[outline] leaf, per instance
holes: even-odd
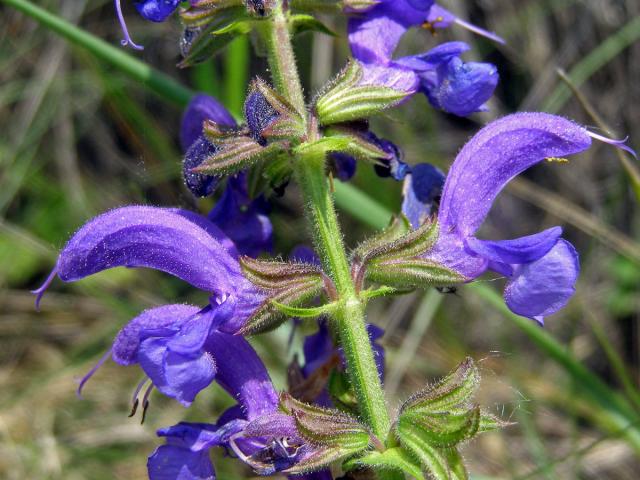
[[[290,16],[289,22],[292,35],[295,35],[306,32],[316,32],[323,33],[330,36],[336,37],[339,36],[323,23],[311,15],[305,14],[295,14]]]
[[[240,264],[246,278],[256,285],[267,290],[279,290],[296,284],[314,282],[323,283],[324,279],[322,271],[318,266],[311,264],[296,262],[288,262],[268,260],[261,260],[246,256],[240,257]]]
[[[496,416],[481,411],[481,414],[479,426],[478,433],[482,433],[489,432],[501,429],[515,424],[515,422],[504,421]]]
[[[185,30],[181,41],[182,61],[178,63],[178,67],[183,68],[190,67],[207,60],[220,51],[239,35],[239,31],[232,31],[222,34],[214,34],[240,21],[247,18],[246,10],[243,6],[220,9],[190,9],[180,14],[185,26]]]
[[[316,318],[323,315],[329,315],[335,308],[335,304],[328,304],[317,307],[295,307],[280,303],[272,299],[272,304],[281,312],[289,317],[308,318]]]
[[[468,480],[469,476],[461,455],[456,449],[445,449],[445,455],[447,459],[450,470],[451,480]]]
[[[314,450],[312,454],[297,461],[294,466],[283,471],[283,473],[291,475],[303,474],[320,470],[328,466],[337,461],[342,460],[353,455],[353,452],[346,452],[342,449],[338,447],[324,447]]]
[[[403,259],[409,259],[413,257],[417,257],[428,251],[436,242],[438,238],[438,226],[437,222],[426,222],[417,229],[411,231],[399,237],[394,239],[390,242],[377,245],[366,252],[363,257],[363,262],[376,261],[382,262]]]
[[[436,412],[446,412],[462,405],[469,405],[480,381],[480,376],[477,368],[472,358],[468,356],[454,371],[434,385],[426,388],[412,395],[402,406],[400,412],[409,411]]]
[[[356,61],[351,61],[347,66],[329,86],[317,99],[315,103],[315,110],[321,125],[327,125],[352,121],[371,117],[371,116],[395,105],[408,96],[406,92],[383,86],[370,85],[364,86],[357,85],[363,75],[362,68]]]
[[[381,453],[376,451],[370,452],[363,456],[347,461],[344,465],[344,470],[349,470],[361,467],[370,467],[375,470],[384,469],[392,469],[399,470],[409,475],[418,480],[426,480],[421,467],[412,456],[401,448],[396,447],[388,449]]]
[[[391,221],[388,226],[381,231],[366,240],[356,247],[352,254],[352,259],[355,260],[362,261],[362,258],[366,257],[368,252],[380,247],[381,245],[388,244],[394,241],[407,233],[412,229],[408,219],[403,215],[392,217]]]
[[[324,286],[321,282],[313,281],[305,283],[298,283],[291,285],[284,289],[273,292],[253,313],[243,326],[239,330],[237,334],[246,336],[258,334],[273,330],[281,325],[288,317],[272,304],[274,300],[279,303],[296,306],[310,300],[318,295],[322,290]]]
[[[411,431],[406,431],[399,439],[401,443],[414,457],[418,459],[423,468],[427,471],[434,480],[453,480],[447,458],[442,451],[432,446],[426,442],[418,435]]]
[[[265,147],[256,142],[252,138],[248,137],[240,136],[222,142],[218,141],[219,148],[217,152],[203,161],[199,166],[192,170],[197,173],[220,176],[234,174],[246,169],[258,162],[263,161],[267,161],[279,155],[283,150],[283,146],[277,143],[270,144]]]
[[[457,413],[428,413],[417,411],[407,411],[399,416],[396,429],[400,438],[409,431],[419,436],[426,442],[433,446],[440,447],[452,447],[475,436],[478,432],[480,421],[480,409],[476,407],[470,410]]]
[[[430,260],[419,258],[412,258],[377,262],[373,262],[366,266],[366,277],[370,280],[384,285],[402,288],[414,288],[445,287],[453,285],[457,283],[463,283],[464,279],[460,274],[436,262]]]
[[[352,454],[368,448],[372,438],[369,429],[363,425],[354,417],[335,409],[330,409],[308,404],[300,401],[285,392],[280,397],[281,408],[294,417],[298,431],[311,445],[319,445],[327,447],[339,447],[344,454]]]

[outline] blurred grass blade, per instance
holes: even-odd
[[[562,69],[558,69],[557,72],[559,77],[564,81],[587,114],[588,114],[598,127],[606,132],[611,136],[618,138],[616,134],[612,133],[611,129],[601,117],[591,103],[582,93],[569,76]],[[640,172],[635,163],[632,162],[628,155],[620,149],[615,149],[616,154],[627,173],[631,181],[633,189],[637,199],[640,200]]]
[[[512,313],[505,304],[501,296],[488,286],[477,282],[466,287],[497,310],[522,331],[547,355],[562,367],[575,383],[580,392],[604,413],[605,411],[618,429],[627,429],[625,436],[631,445],[640,453],[640,415],[627,401],[579,362],[566,348],[535,322],[531,320]]]
[[[388,225],[392,215],[392,212],[362,191],[350,184],[337,181],[334,183],[336,204],[355,218],[376,229],[380,229],[384,228]]]
[[[229,44],[225,55],[224,86],[224,101],[225,105],[236,117],[241,118],[247,89],[249,74],[249,63],[250,45],[248,36],[244,35],[236,38]]]
[[[63,37],[73,44],[88,50],[98,58],[117,67],[132,78],[142,83],[152,91],[164,99],[180,106],[186,105],[192,96],[193,92],[170,77],[154,69],[143,62],[128,54],[120,47],[116,47],[79,28],[56,15],[25,0],[0,0],[0,1],[22,12]]]
[[[631,45],[640,38],[640,16],[636,16],[630,20],[627,24],[593,50],[571,69],[568,76],[576,86],[580,86],[605,65],[619,54],[623,50]],[[542,106],[542,110],[552,113],[555,113],[561,110],[571,96],[571,90],[565,85],[561,84],[555,89]]]

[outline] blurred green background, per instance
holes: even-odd
[[[107,363],[87,384],[82,401],[75,396],[76,381],[99,359],[120,327],[141,309],[178,300],[201,303],[205,300],[182,282],[152,271],[115,269],[70,286],[56,281],[36,314],[30,291],[46,277],[66,239],[89,218],[112,207],[136,203],[183,206],[206,212],[215,200],[193,201],[181,181],[178,136],[181,109],[77,45],[72,45],[0,2],[0,479],[144,479],[146,457],[159,443],[154,430],[181,420],[210,421],[231,401],[217,386],[204,391],[189,411],[157,394],[153,396],[145,425],[127,417],[140,370]],[[545,330],[508,314],[498,297],[503,280],[487,277],[448,296],[433,291],[372,302],[368,319],[388,330],[383,340],[388,352],[386,387],[391,410],[410,393],[449,371],[469,353],[478,361],[484,374],[479,402],[517,425],[476,439],[462,450],[475,479],[637,479],[640,471],[639,311],[640,260],[637,165],[605,145],[598,145],[566,164],[548,163],[534,167],[503,192],[481,232],[487,238],[511,238],[560,223],[581,254],[582,272],[575,296],[565,310],[547,319]],[[475,46],[465,58],[495,62],[502,80],[488,112],[463,120],[433,111],[423,97],[374,120],[374,130],[402,146],[410,163],[429,161],[446,170],[467,138],[490,119],[516,110],[543,110],[566,115],[598,131],[601,126],[585,109],[585,100],[618,137],[629,133],[631,145],[640,149],[640,2],[633,0],[451,0],[442,3],[461,16],[501,34],[509,44],[502,48],[456,27],[433,38],[426,32],[412,32],[400,48],[415,53],[446,39],[464,39]],[[195,90],[212,93],[239,115],[249,79],[256,74],[265,75],[265,60],[252,56],[249,38],[238,39],[216,60],[189,70],[178,70],[180,29],[177,20],[155,25],[142,20],[125,4],[129,29],[146,50],[130,53]],[[306,34],[295,41],[309,98],[344,64],[348,51],[345,39]],[[116,46],[121,36],[111,1],[32,1]],[[274,203],[277,253],[286,254],[294,244],[309,242],[296,187]],[[287,351],[289,325],[252,341],[267,361],[277,386],[286,389],[285,370],[302,337],[297,333],[292,351]],[[389,211],[399,210],[401,186],[378,178],[363,164],[354,183]],[[348,210],[340,210],[347,243],[353,245],[369,233],[382,217],[366,207],[355,219]],[[216,452],[219,479],[250,478],[251,473]],[[557,75],[556,68],[564,68],[585,99],[581,103]],[[336,32],[344,32],[344,19],[324,18]],[[350,191],[338,190],[344,205]]]

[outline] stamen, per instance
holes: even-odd
[[[144,395],[142,405],[143,403],[143,411],[141,421],[141,425],[144,424],[145,418],[146,420],[146,415],[149,405],[149,397],[154,388],[154,384],[151,384],[146,390]]]
[[[568,159],[559,157],[550,157],[546,158],[546,161],[552,163],[552,162],[563,163],[568,163],[569,161]]]
[[[114,0],[116,11],[119,21],[122,30],[125,38],[121,40],[121,45],[124,46],[128,45],[137,50],[144,50],[144,47],[137,44],[133,41],[128,31],[124,17],[122,12],[120,0]]]
[[[455,23],[464,28],[470,31],[479,35],[490,39],[498,43],[502,44],[506,44],[505,40],[499,36],[492,32],[483,29],[461,19],[457,17],[454,20]]]
[[[215,301],[217,305],[221,305],[228,299],[228,295],[229,294],[225,293],[221,295],[223,296],[219,296],[215,298]]]
[[[43,296],[45,292],[48,288],[58,273],[57,265],[51,272],[43,284],[37,289],[30,292],[36,295],[36,299],[35,304],[36,310],[39,311],[40,309],[40,303]]]
[[[135,399],[133,402],[131,411],[129,415],[127,416],[130,418],[134,416],[137,411],[137,409],[139,404],[139,400],[140,399],[136,398]]]
[[[438,35],[436,29],[432,23],[428,21],[424,21],[421,25],[421,29],[422,28],[428,31],[434,36]]]
[[[588,131],[587,132],[591,137],[604,143],[606,143],[623,150],[631,154],[634,158],[638,159],[636,152],[630,147],[626,143],[629,137],[628,136],[621,140],[611,139],[601,135]]]
[[[247,464],[251,464],[249,457],[239,447],[236,442],[236,438],[243,437],[243,432],[238,432],[232,436],[229,440],[229,445],[238,458],[242,461]]]
[[[79,398],[82,398],[82,390],[87,381],[91,378],[96,371],[100,368],[111,355],[113,349],[109,348],[96,364],[81,380],[77,389],[76,393]]]
[[[149,380],[149,378],[145,376],[138,384],[132,396],[132,406],[131,413],[127,416],[130,418],[134,416],[136,412],[139,405],[139,401],[138,396],[141,390],[144,386]]]

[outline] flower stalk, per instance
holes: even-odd
[[[361,416],[378,438],[386,439],[390,424],[382,387],[366,328],[364,306],[358,295],[350,273],[350,268],[325,170],[326,151],[310,143],[298,149],[294,164],[294,174],[303,194],[307,220],[311,228],[316,249],[320,253],[324,268],[334,281],[338,295],[338,304],[333,314],[339,332],[341,345],[344,350],[348,373],[359,403]],[[263,27],[272,75],[278,91],[297,109],[304,113],[304,98],[287,26],[286,14],[280,1],[270,18]],[[313,142],[315,135],[314,126],[310,125],[308,141]]]

